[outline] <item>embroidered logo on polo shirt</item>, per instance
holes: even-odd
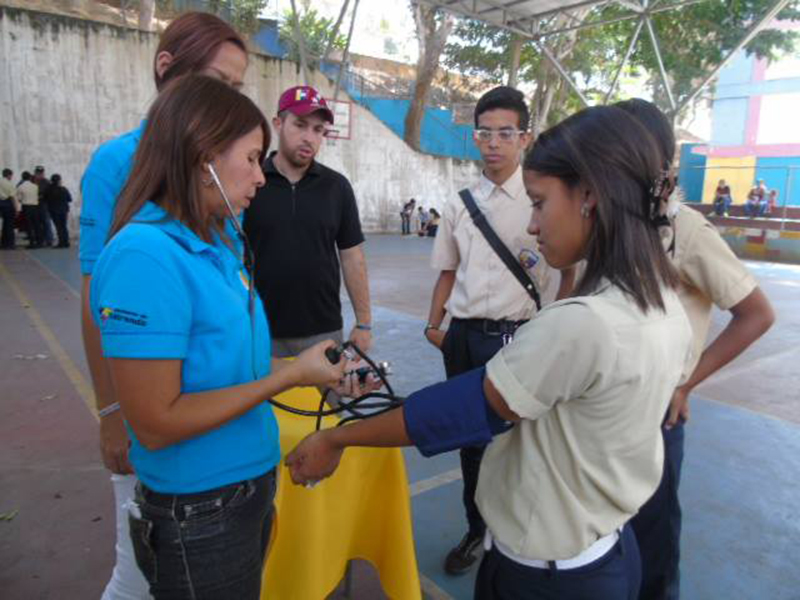
[[[531,270],[537,265],[539,261],[539,257],[533,250],[527,249],[523,249],[519,252],[518,259],[521,265],[526,269]]]
[[[147,315],[140,314],[133,312],[120,309],[114,309],[110,307],[101,307],[100,312],[101,323],[104,324],[109,320],[118,321],[137,326],[143,327],[147,325],[148,318]]]

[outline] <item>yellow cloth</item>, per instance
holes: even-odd
[[[261,600],[324,600],[342,579],[349,559],[366,559],[376,567],[385,593],[394,600],[421,600],[421,592],[412,531],[409,491],[402,454],[399,449],[348,448],[335,474],[311,489],[293,485],[287,468],[281,462],[276,500],[278,523],[264,571]],[[280,430],[281,446],[284,456],[315,427],[315,419],[298,416],[276,409]],[[321,397],[315,388],[302,388],[277,396],[278,401],[303,409],[317,410]],[[323,419],[323,428],[335,427],[337,421],[333,416]]]

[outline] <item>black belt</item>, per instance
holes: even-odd
[[[514,321],[510,320],[474,319],[467,319],[453,318],[451,322],[464,324],[468,329],[476,330],[488,335],[513,335],[519,327],[529,320],[518,320]]]

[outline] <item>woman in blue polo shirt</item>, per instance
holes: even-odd
[[[121,194],[109,242],[95,266],[90,293],[91,310],[99,328],[115,391],[131,433],[130,459],[140,481],[130,513],[131,536],[137,560],[155,598],[257,598],[260,591],[261,569],[270,530],[276,466],[280,458],[277,423],[266,399],[296,385],[333,385],[342,377],[344,361],[332,366],[323,353],[333,342],[316,345],[292,363],[271,362],[268,324],[259,298],[254,298],[240,243],[229,238],[224,222],[247,207],[264,181],[260,165],[271,138],[266,120],[252,101],[218,80],[191,74],[168,85],[151,108],[129,180]]]
[[[105,466],[110,471],[116,504],[117,526],[116,561],[112,576],[102,596],[102,600],[144,600],[149,597],[146,582],[136,566],[129,538],[125,506],[133,497],[136,479],[128,459],[128,437],[120,412],[112,410],[115,405],[107,366],[102,358],[99,333],[89,312],[89,291],[92,274],[97,260],[107,240],[118,197],[130,173],[134,156],[145,126],[143,121],[138,127],[99,146],[92,156],[81,181],[80,234],[79,256],[82,276],[82,329],[87,361],[90,370],[100,422],[99,428],[101,454]],[[174,19],[162,33],[153,60],[154,87],[159,90],[175,77],[188,73],[200,73],[215,77],[235,88],[241,87],[248,63],[246,43],[230,25],[215,15],[201,12],[187,12]]]

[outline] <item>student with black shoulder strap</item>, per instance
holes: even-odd
[[[537,310],[542,310],[541,298],[536,283],[522,264],[516,260],[510,251],[492,228],[485,216],[476,203],[469,189],[465,188],[459,194],[475,225],[503,263],[522,286],[534,302]]]
[[[512,258],[504,261],[478,228],[463,200],[454,199],[445,205],[436,237],[430,264],[441,272],[434,288],[428,322],[423,331],[429,342],[441,349],[448,378],[485,365],[512,337],[517,327],[532,317],[538,309],[533,296],[508,266],[516,263],[524,278],[536,280],[532,290],[542,289],[548,268],[538,252],[537,239],[526,231],[531,209],[523,184],[520,158],[532,138],[528,130],[529,114],[523,93],[508,87],[498,87],[485,94],[476,104],[474,137],[484,163],[484,173],[469,191],[486,223]],[[485,526],[474,499],[484,446],[460,449],[464,491],[463,498],[468,524],[468,532],[446,557],[444,570],[453,575],[465,572],[474,564],[480,553]],[[574,273],[571,269],[562,273],[561,289],[571,289]],[[446,333],[440,329],[446,313],[450,313],[451,321]]]

